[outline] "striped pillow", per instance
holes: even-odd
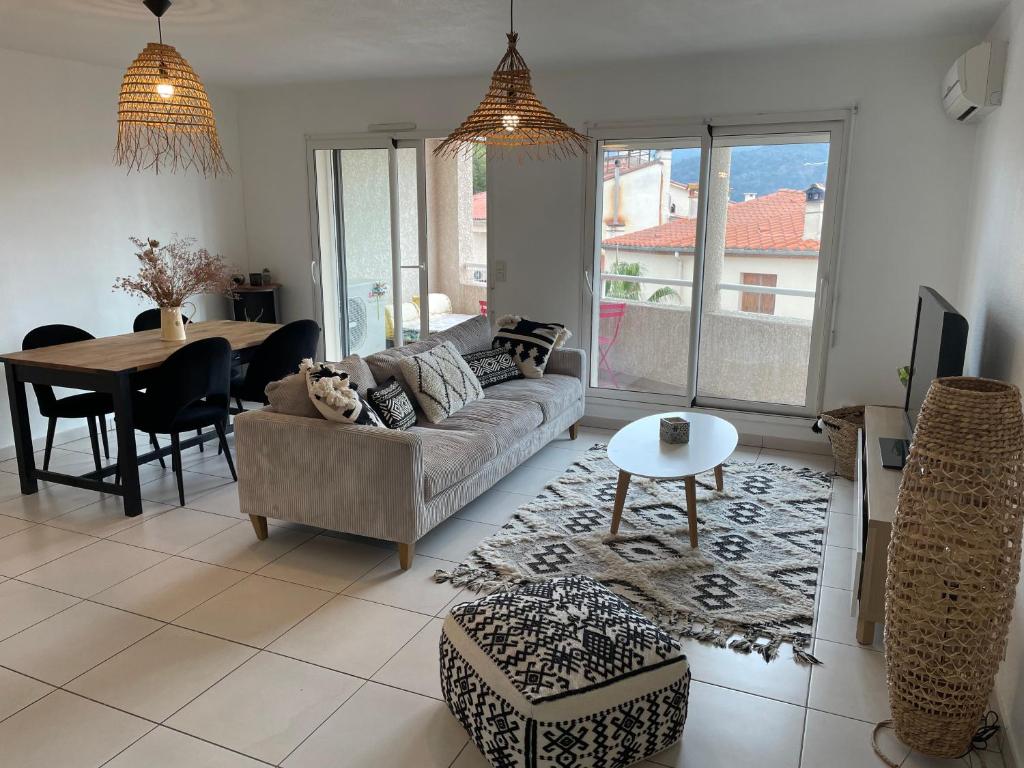
[[[504,316],[497,321],[498,330],[491,345],[496,349],[503,349],[511,353],[524,377],[529,378],[542,378],[551,349],[561,348],[571,335],[564,325],[557,323],[545,323],[535,322],[521,316]]]

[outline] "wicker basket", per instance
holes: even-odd
[[[1004,654],[1020,565],[1024,476],[1024,426],[1019,389],[1010,384],[986,379],[955,377],[934,380],[922,406],[900,487],[887,562],[885,641],[889,697],[897,737],[916,751],[936,757],[957,757],[968,748],[992,689],[995,674]]]
[[[853,406],[822,412],[819,417],[830,442],[837,474],[853,481],[856,467],[857,439],[858,430],[864,427],[865,406]]]

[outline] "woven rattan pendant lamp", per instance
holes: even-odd
[[[230,173],[218,136],[214,114],[203,84],[185,59],[171,46],[162,42],[161,17],[171,5],[171,0],[143,0],[143,4],[157,17],[159,42],[149,43],[128,68],[122,80],[118,110],[118,130],[114,164],[127,167],[128,172],[151,169],[155,172],[195,169],[207,177]]]
[[[433,152],[438,156],[455,156],[465,149],[480,145],[501,150],[519,150],[529,156],[551,155],[561,157],[573,156],[585,152],[589,142],[588,138],[559,119],[539,101],[533,90],[530,71],[517,49],[518,34],[514,30],[514,0],[510,0],[510,30],[508,34],[508,48],[493,74],[487,94],[479,105]]]

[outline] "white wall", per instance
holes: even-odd
[[[937,98],[942,75],[971,40],[946,39],[936,41],[814,47],[674,61],[655,61],[575,72],[534,72],[538,95],[561,116],[579,127],[585,121],[811,110],[860,105],[854,126],[840,285],[837,346],[831,351],[825,400],[829,408],[850,402],[895,403],[901,398],[895,370],[909,358],[916,287],[925,282],[947,293],[955,291],[960,277],[973,129],[947,120]],[[284,281],[284,313],[291,318],[308,315],[314,310],[303,135],[365,131],[370,123],[412,120],[422,128],[451,129],[473,108],[486,89],[487,75],[477,77],[429,80],[385,80],[252,89],[240,92],[240,119],[249,251],[254,267],[266,265]],[[491,293],[491,304],[499,314],[511,310],[580,327],[582,276],[584,169],[583,161],[511,161],[489,163],[488,204],[493,258],[507,261],[509,278]]]
[[[219,90],[211,94],[225,151],[235,176],[209,181],[196,176],[154,175],[148,172],[128,176],[112,164],[116,130],[116,109],[122,71],[0,49],[0,228],[0,305],[5,319],[0,324],[0,352],[17,350],[27,330],[42,324],[65,323],[79,326],[98,336],[131,331],[133,318],[145,305],[111,290],[114,279],[137,270],[129,235],[165,240],[173,233],[197,236],[199,243],[247,271],[235,98]],[[0,452],[13,444],[5,382],[0,381]],[[223,299],[203,302],[205,313],[227,313]],[[45,422],[39,419],[32,403],[34,437],[44,435]],[[60,422],[61,430],[81,428],[85,423]]]
[[[1011,41],[1002,106],[986,118],[979,128],[974,167],[971,214],[968,228],[967,255],[959,308],[966,313],[970,326],[966,373],[1006,380],[1024,388],[1024,199],[1024,144],[1021,140],[1021,127],[1024,123],[1024,0],[1014,0],[991,32],[991,39]],[[1017,765],[1024,765],[1024,582],[1019,582],[1007,653],[997,680],[997,694],[1003,711],[1004,729],[1016,737]]]

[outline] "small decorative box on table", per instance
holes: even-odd
[[[666,749],[681,737],[686,717],[690,674],[685,655],[676,641],[618,597],[588,577],[565,577],[529,585],[456,606],[446,618],[440,643],[441,682],[445,700],[489,762],[497,768],[623,768]]]

